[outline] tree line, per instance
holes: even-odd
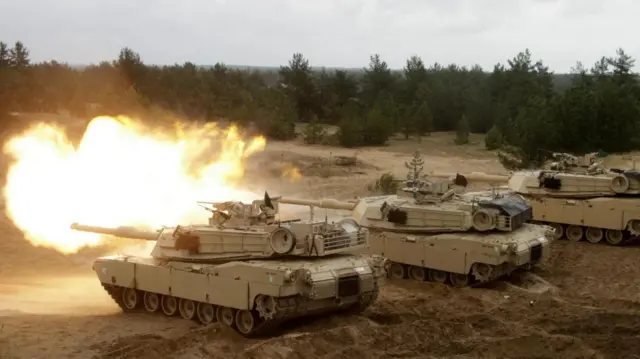
[[[294,122],[309,123],[303,135],[307,143],[328,143],[350,147],[384,144],[393,133],[402,133],[406,139],[427,135],[434,131],[457,131],[456,143],[463,145],[468,142],[468,133],[486,133],[487,149],[500,149],[516,157],[521,166],[544,160],[551,150],[581,153],[598,150],[621,152],[639,148],[640,88],[633,69],[635,61],[620,48],[614,56],[602,58],[588,69],[578,62],[569,75],[567,83],[558,87],[557,78],[542,61],[534,61],[529,49],[521,52],[505,64],[496,64],[490,73],[478,66],[426,65],[419,56],[410,57],[401,71],[392,70],[379,55],[372,55],[362,71],[315,69],[302,54],[296,53],[286,65],[275,71],[230,68],[221,63],[206,67],[187,62],[181,65],[155,66],[145,64],[138,53],[129,48],[122,49],[115,60],[80,68],[57,62],[31,63],[27,46],[17,41],[12,47],[0,41],[0,112],[52,112],[64,110],[78,116],[127,114],[142,109],[157,108],[170,111],[189,118],[213,121],[227,119],[242,126],[252,125],[272,139],[289,139],[295,136]],[[339,129],[335,135],[326,135],[319,123],[337,125]]]

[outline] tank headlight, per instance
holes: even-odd
[[[381,269],[386,270],[391,264],[390,260],[386,258],[382,257],[380,257],[378,262]]]
[[[287,269],[284,274],[284,280],[287,282],[295,282],[297,279],[297,272],[289,269]]]
[[[502,244],[500,248],[500,251],[505,253],[508,252],[509,252],[510,248],[511,247],[507,244]]]
[[[388,266],[390,263],[387,258],[377,255],[373,255],[367,258],[367,263],[371,269],[375,276],[384,276]]]
[[[543,237],[547,237],[544,239],[552,239],[555,237],[556,233],[556,229],[551,227],[547,227],[546,231],[545,232],[545,236]]]
[[[374,267],[379,266],[384,267],[387,261],[388,260],[384,257],[379,255],[373,255],[368,258],[369,262],[370,265]]]
[[[313,280],[311,271],[307,269],[304,269],[300,270],[300,278],[303,278],[304,281],[308,283],[313,283]]]

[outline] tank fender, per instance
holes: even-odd
[[[121,260],[103,260],[99,259],[95,260],[92,267],[101,283],[131,288],[135,288],[135,270],[136,264],[131,262],[126,261],[126,257],[121,257]]]
[[[275,309],[279,306],[285,306],[296,305],[295,301],[290,303],[286,300],[280,298],[294,296],[300,293],[300,283],[304,282],[304,277],[307,271],[306,269],[299,269],[283,268],[280,270],[266,273],[267,277],[267,281],[252,281],[249,285],[249,294],[247,307],[255,309],[259,311],[264,306]]]

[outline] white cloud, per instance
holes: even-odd
[[[416,54],[422,56],[425,62],[456,63],[469,66],[478,63],[489,70],[496,62],[504,62],[526,48],[530,48],[535,58],[541,58],[555,71],[567,71],[578,59],[589,65],[604,55],[612,55],[619,46],[635,57],[640,55],[635,35],[640,30],[640,2],[628,0],[443,0],[183,0],[110,1],[92,0],[23,0],[0,2],[0,33],[4,42],[24,41],[35,60],[57,59],[74,63],[95,62],[114,58],[121,47],[128,46],[139,52],[146,62],[157,63],[192,62],[211,64],[219,61],[231,64],[264,65],[285,64],[294,52],[302,52],[315,65],[356,67],[365,66],[370,54],[378,52],[393,67],[401,67],[407,57]]]

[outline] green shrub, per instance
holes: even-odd
[[[502,147],[504,141],[503,136],[499,129],[494,125],[487,133],[485,137],[485,146],[487,150],[494,150],[499,148]]]
[[[367,189],[371,192],[376,193],[387,195],[388,194],[395,194],[397,191],[399,182],[396,178],[392,173],[383,173],[374,183],[367,185]]]

